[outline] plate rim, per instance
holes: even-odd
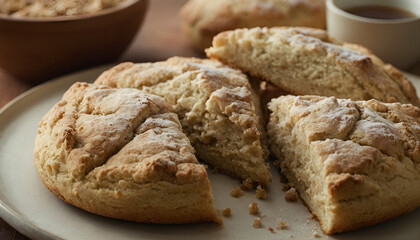
[[[40,227],[33,223],[28,219],[17,212],[11,208],[0,198],[0,217],[6,222],[10,225],[16,230],[28,237],[32,239],[52,240],[57,239],[64,239]],[[17,104],[24,99],[36,93],[41,90],[66,81],[73,82],[71,81],[77,82],[77,79],[73,79],[73,76],[81,74],[85,74],[96,70],[109,68],[113,64],[105,64],[85,69],[67,74],[53,79],[35,86],[20,94],[16,97],[3,106],[0,110],[0,118],[13,108]]]
[[[0,197],[0,217],[6,222],[10,225],[16,230],[28,237],[35,239],[63,239],[54,234],[43,229],[35,224],[31,222],[25,217],[20,214],[11,208]],[[19,95],[3,106],[0,110],[0,118],[9,111],[19,102],[28,97],[32,95],[42,89],[47,87],[51,85],[58,84],[58,82],[65,81],[66,77],[75,74],[82,72],[88,71],[93,69],[84,70],[59,77],[51,81],[45,82],[33,87]]]

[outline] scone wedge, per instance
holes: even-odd
[[[420,206],[420,109],[414,106],[397,103],[382,103],[375,100],[363,101],[355,101],[340,99],[333,97],[305,96],[283,96],[270,101],[269,108],[272,112],[268,128],[271,151],[277,158],[282,172],[288,179],[291,185],[296,188],[309,209],[318,219],[323,230],[329,234],[352,230],[378,223],[408,212]]]
[[[109,217],[148,223],[165,223],[219,222],[220,218],[213,203],[213,198],[205,167],[198,162],[188,139],[182,131],[177,115],[170,112],[171,108],[161,97],[142,93],[135,89],[117,89],[85,83],[75,83],[64,95],[62,99],[44,116],[39,125],[38,133],[35,140],[34,157],[35,167],[42,181],[50,191],[68,203],[93,213]]]
[[[180,13],[183,31],[195,47],[200,50],[211,46],[212,39],[217,34],[223,31],[246,27],[250,28],[255,27],[292,26],[304,26],[325,29],[325,0],[250,0],[246,1],[238,0],[189,0],[183,7]]]
[[[368,50],[359,45],[344,43],[329,37],[325,30],[300,27],[275,27],[267,28],[239,29],[218,34],[213,40],[213,46],[205,51],[208,56],[240,69],[252,75],[268,81],[292,95],[310,95],[333,96],[340,98],[346,98],[354,100],[363,100],[376,99],[383,102],[393,102],[410,103],[420,107],[420,101],[411,82],[404,77],[402,73],[391,65],[385,64]]]
[[[94,84],[101,84],[118,88],[135,88],[145,92],[154,94],[164,97],[167,102],[172,105],[178,115],[184,131],[187,135],[196,151],[198,159],[221,170],[241,179],[250,181],[265,185],[271,183],[271,175],[265,162],[265,158],[268,154],[264,141],[265,137],[261,120],[260,121],[261,111],[258,100],[251,87],[246,76],[238,70],[233,69],[214,60],[190,58],[174,57],[165,61],[153,63],[122,63],[105,72],[96,80]]]

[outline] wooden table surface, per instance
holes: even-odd
[[[131,46],[121,58],[120,61],[146,62],[164,60],[172,56],[185,56],[204,57],[204,54],[195,51],[190,48],[184,35],[181,32],[178,11],[187,0],[151,0],[148,12],[141,31],[134,40]],[[32,87],[33,85],[22,82],[10,75],[0,68],[0,108],[17,96]],[[28,238],[18,232],[10,226],[0,217],[0,240],[28,240]],[[420,64],[407,71],[420,76]]]

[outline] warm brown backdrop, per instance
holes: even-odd
[[[180,8],[187,0],[150,0],[149,10],[140,33],[136,38],[130,47],[120,60],[122,61],[145,62],[163,60],[172,56],[187,56],[204,57],[203,53],[193,51],[188,45],[187,39],[181,32],[178,13]],[[7,73],[0,68],[0,108],[21,93],[32,87],[33,85],[22,82]],[[28,240],[28,238],[18,232],[10,226],[0,217],[0,240]],[[420,64],[409,70],[409,72],[420,75]]]
[[[181,33],[179,16],[178,11],[187,0],[150,0],[149,9],[140,32],[134,40],[131,46],[122,57],[119,61],[145,62],[163,60],[172,56],[187,56],[204,57],[204,54],[194,51],[189,47],[185,36]],[[21,93],[33,86],[22,82],[7,73],[0,68],[0,108]],[[0,239],[2,239],[0,234]]]

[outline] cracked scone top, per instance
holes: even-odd
[[[213,40],[213,46],[205,51],[208,56],[240,69],[252,75],[271,82],[278,87],[287,92],[294,95],[310,95],[333,96],[340,98],[348,98],[354,100],[363,100],[376,99],[383,102],[393,102],[410,103],[420,107],[420,101],[411,82],[405,78],[401,72],[389,64],[385,64],[368,50],[362,46],[338,41],[328,36],[326,30],[298,27],[275,27],[267,28],[239,29],[218,34]]]
[[[375,100],[365,101],[355,101],[340,99],[333,97],[305,96],[284,96],[270,101],[269,108],[272,112],[268,128],[271,152],[277,157],[282,172],[296,189],[312,213],[317,216],[324,231],[329,234],[351,230],[375,224],[408,212],[420,206],[420,135],[420,109],[409,104],[391,103],[382,103]]]
[[[219,216],[213,204],[213,198],[205,167],[198,162],[194,155],[194,150],[182,130],[176,114],[169,112],[170,106],[160,97],[143,93],[134,89],[116,89],[84,83],[75,83],[64,95],[62,99],[46,114],[40,122],[34,150],[34,161],[35,167],[45,186],[53,193],[68,203],[96,214],[121,219],[152,223],[186,223],[204,221],[219,222]]]
[[[240,0],[189,0],[181,10],[180,14],[184,33],[188,36],[191,42],[197,49],[202,50],[207,47],[210,47],[213,36],[223,31],[246,27],[250,28],[253,27],[292,26],[302,26],[318,28],[325,28],[325,0],[250,0],[246,1]]]
[[[265,146],[262,123],[259,118],[261,111],[259,107],[258,99],[253,92],[246,76],[240,72],[213,60],[192,58],[173,57],[165,61],[153,63],[122,63],[104,72],[94,83],[120,88],[135,88],[164,97],[167,102],[172,105],[178,115],[184,131],[187,135],[196,151],[198,159],[223,171],[242,179],[247,179],[267,186],[271,181],[271,175],[265,162],[265,158],[268,154]]]

